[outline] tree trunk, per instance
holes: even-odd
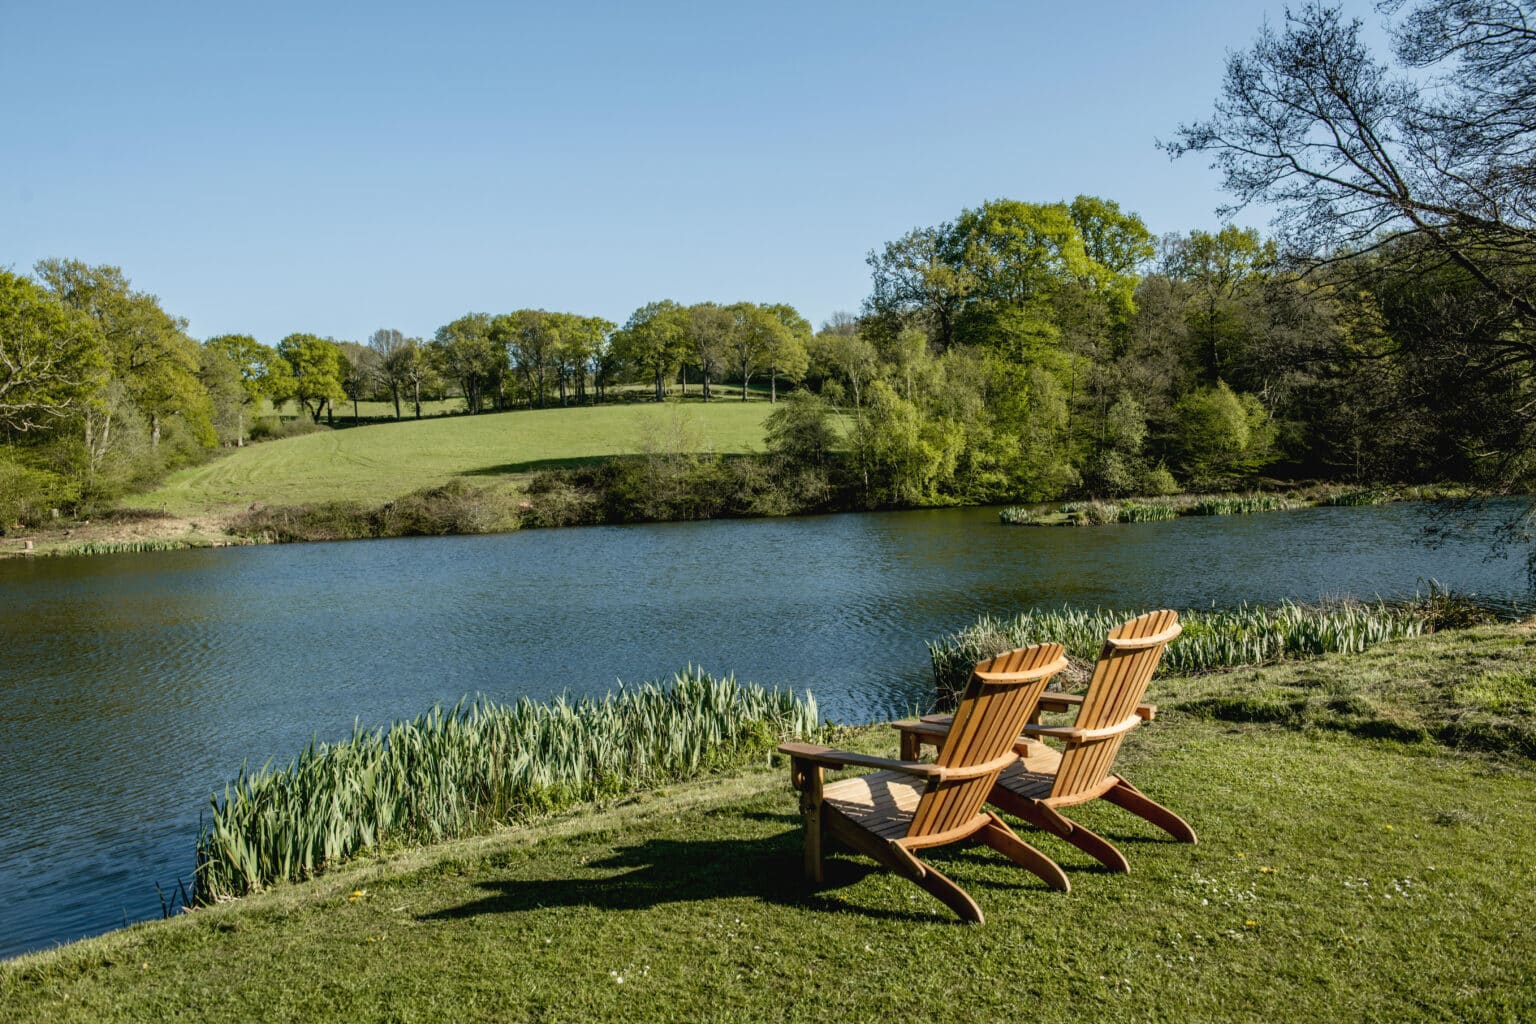
[[[742,388],[741,399],[743,402],[747,401],[747,391],[749,383],[749,364],[744,361],[742,368]]]
[[[243,403],[237,410],[237,430],[236,447],[243,447]]]
[[[770,367],[770,404],[776,404],[776,367]]]
[[[420,384],[418,380],[413,382],[413,393],[414,399],[415,419],[420,420],[421,414]]]
[[[353,418],[354,422],[354,426],[359,423],[358,400],[355,394],[352,398],[352,402],[354,407],[354,413]]]
[[[663,373],[662,369],[658,367],[655,371],[654,378],[656,401],[661,402],[664,398]]]
[[[401,409],[400,390],[398,382],[391,383],[392,395],[394,404],[396,420],[401,420]]]
[[[327,424],[329,426],[334,426],[334,413],[331,400],[328,398],[324,400],[324,408]]]
[[[153,413],[151,416],[151,448],[157,448],[160,441],[161,433],[161,423],[159,413]]]

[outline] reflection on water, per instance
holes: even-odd
[[[581,529],[489,536],[0,562],[0,957],[157,915],[155,885],[188,879],[199,811],[241,764],[288,759],[311,737],[340,738],[358,721],[375,726],[475,692],[499,699],[602,693],[616,682],[660,678],[689,663],[762,683],[813,690],[826,716],[849,722],[904,712],[927,699],[926,640],[961,627],[982,613],[1007,614],[1035,604],[1192,607],[1336,595],[1410,594],[1427,580],[1511,601],[1524,592],[1523,566],[1513,557],[1486,561],[1489,519],[1439,549],[1423,546],[1423,507],[1398,506],[1326,509],[1076,530],[1001,527],[987,509]]]

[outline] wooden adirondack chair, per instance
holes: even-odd
[[[893,760],[800,743],[783,743],[778,749],[791,757],[791,782],[800,793],[805,832],[804,867],[812,882],[822,882],[822,831],[931,892],[966,921],[981,923],[984,915],[974,900],[950,879],[916,857],[914,852],[974,838],[1001,852],[1057,889],[1067,890],[1070,884],[1058,865],[1018,837],[996,814],[983,810],[983,803],[1003,769],[1016,761],[1013,746],[1049,679],[1067,666],[1060,644],[1043,644],[999,655],[976,666],[946,735],[938,743],[937,763]],[[881,770],[825,785],[824,768],[867,766]]]
[[[1077,718],[1070,728],[1039,726],[1037,713],[1025,727],[1015,748],[1018,758],[1000,773],[987,802],[1070,842],[1114,871],[1129,872],[1129,863],[1121,852],[1105,839],[1062,815],[1058,809],[1103,798],[1151,822],[1182,842],[1197,843],[1195,831],[1176,814],[1145,796],[1123,777],[1109,773],[1126,733],[1155,715],[1155,706],[1139,703],[1167,644],[1181,633],[1176,612],[1165,610],[1145,614],[1116,627],[1106,640],[1084,695],[1044,694],[1036,704],[1039,711],[1065,711],[1077,707]],[[951,726],[947,716],[929,716],[919,720],[895,723],[902,735],[901,757],[917,759],[923,744],[942,745]],[[1044,737],[1063,741],[1060,752],[1039,741]]]

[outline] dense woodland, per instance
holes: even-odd
[[[870,252],[871,289],[861,308],[814,328],[789,304],[650,302],[621,325],[594,316],[534,309],[462,315],[422,339],[384,328],[357,342],[294,332],[270,347],[242,334],[194,340],[184,323],[115,267],[46,259],[28,276],[0,270],[0,525],[93,510],[219,449],[303,428],[263,412],[287,402],[312,428],[356,416],[357,401],[387,401],[396,418],[420,417],[422,401],[459,395],[467,413],[642,399],[783,401],[768,430],[774,480],[793,482],[780,510],[821,506],[834,491],[852,508],[1165,493],[1298,479],[1466,482],[1492,490],[1529,489],[1536,400],[1536,256],[1530,174],[1536,137],[1536,31],[1527,28],[1528,4],[1442,0],[1399,11],[1395,52],[1384,58],[1365,49],[1358,26],[1327,7],[1307,7],[1233,57],[1211,120],[1181,127],[1168,151],[1207,155],[1223,172],[1237,205],[1262,201],[1281,211],[1274,238],[1229,224],[1155,238],[1136,214],[1107,199],[1083,195],[1070,202],[985,201],[940,224],[916,227]]]

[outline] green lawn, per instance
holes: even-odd
[[[346,499],[375,505],[420,488],[440,485],[458,476],[482,484],[512,481],[538,469],[594,458],[656,450],[689,450],[737,453],[763,449],[763,421],[774,406],[761,402],[720,401],[708,404],[634,404],[508,412],[364,425],[247,446],[200,466],[177,473],[156,490],[126,499],[124,505],[192,514],[262,502],[280,505]]]
[[[1323,719],[1290,725],[1207,717],[1211,698],[1246,686],[1270,695],[1300,685],[1291,665],[1212,678],[1156,682],[1164,713],[1129,741],[1119,766],[1138,785],[1188,818],[1202,837],[1198,847],[1178,844],[1112,806],[1088,805],[1075,816],[1123,846],[1134,873],[1109,875],[1072,847],[1036,832],[1028,837],[1067,867],[1074,891],[1061,895],[983,847],[936,852],[932,859],[978,898],[988,922],[964,927],[927,894],[849,854],[833,857],[826,889],[810,893],[798,879],[799,819],[783,767],[671,788],[606,809],[352,867],[257,897],[0,964],[0,1019],[38,1021],[266,1019],[376,1021],[806,1020],[1105,1021],[1536,1020],[1536,848],[1536,775],[1527,759],[1493,760],[1431,743],[1368,739]],[[1438,675],[1464,699],[1510,665],[1532,663],[1531,631],[1506,626],[1397,642],[1362,656],[1309,663],[1340,700],[1356,685],[1380,693],[1383,666],[1398,665],[1401,679]],[[848,731],[838,743],[891,750],[894,733],[879,727]],[[1507,705],[1512,684],[1497,684],[1497,699]]]

